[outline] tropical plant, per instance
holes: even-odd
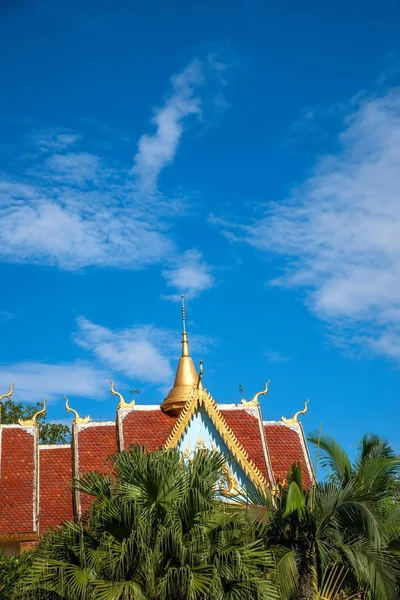
[[[219,483],[224,476],[224,458],[218,453],[198,449],[192,460],[184,461],[178,451],[158,451],[148,454],[141,448],[135,447],[129,451],[116,454],[113,459],[114,469],[111,477],[89,472],[77,484],[82,493],[90,495],[96,499],[83,523],[69,523],[45,537],[39,546],[30,574],[21,588],[20,597],[39,598],[42,591],[53,592],[56,598],[79,600],[219,600],[278,599],[278,592],[273,576],[274,559],[271,552],[266,552],[262,540],[257,540],[245,517],[245,512],[231,511],[227,503],[220,500]]]
[[[316,483],[309,490],[303,489],[300,465],[294,465],[289,476],[289,483],[287,487],[278,484],[272,492],[268,490],[249,490],[248,495],[250,502],[248,513],[264,540],[266,548],[275,554],[277,573],[282,599],[294,598],[304,600],[323,598],[338,598],[339,591],[352,595],[362,591],[365,598],[373,600],[386,600],[398,598],[399,564],[396,553],[400,538],[400,510],[397,502],[392,501],[394,487],[400,467],[400,462],[386,442],[376,436],[366,435],[361,442],[357,458],[352,465],[347,453],[331,438],[313,433],[308,440],[317,446],[321,457],[321,463],[327,470],[327,480]]]

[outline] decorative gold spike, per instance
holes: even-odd
[[[45,398],[43,402],[43,408],[38,411],[33,415],[31,419],[25,420],[23,420],[19,419],[18,421],[19,425],[24,426],[38,426],[37,419],[40,415],[45,414],[46,410],[46,408],[47,398]]]
[[[81,425],[84,425],[90,422],[91,420],[90,416],[88,416],[84,418],[80,417],[77,411],[76,410],[69,407],[69,403],[68,399],[64,394],[65,403],[65,407],[68,412],[72,412],[73,413],[75,417],[73,423]]]
[[[265,396],[268,392],[268,386],[271,380],[267,380],[269,381],[265,384],[265,388],[263,391],[259,392],[249,401],[242,399],[241,402],[244,406],[248,407],[252,407],[259,406],[259,401],[258,399],[260,395],[264,395]]]
[[[281,420],[287,425],[294,425],[298,423],[299,421],[299,416],[301,415],[305,415],[307,412],[307,406],[310,400],[308,399],[305,403],[304,408],[301,410],[295,413],[295,414],[292,418],[288,418],[282,417]]]
[[[185,450],[182,454],[183,458],[185,459],[189,457],[191,449],[191,446],[189,442]]]
[[[126,402],[121,394],[114,389],[114,383],[111,379],[109,380],[111,385],[110,390],[112,394],[112,395],[116,395],[119,399],[118,409],[122,409],[133,408],[135,404],[135,401],[133,400],[129,403]]]
[[[14,382],[10,385],[8,393],[5,394],[0,396],[0,402],[5,398],[6,398],[10,399],[12,395],[13,391],[13,387],[15,386],[16,382]]]
[[[198,389],[202,389],[203,368],[203,359],[200,359],[199,371],[199,375],[197,387]]]

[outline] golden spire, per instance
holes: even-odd
[[[188,398],[190,393],[194,386],[198,387],[199,379],[193,361],[190,355],[186,327],[186,316],[184,300],[184,296],[182,294],[182,352],[179,360],[174,384],[167,396],[162,403],[161,407],[164,411],[173,415],[178,415],[180,411],[184,406]]]

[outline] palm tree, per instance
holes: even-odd
[[[265,552],[263,541],[257,540],[242,513],[232,511],[219,497],[219,482],[223,476],[224,458],[217,453],[199,449],[191,461],[184,461],[178,451],[158,451],[148,454],[142,448],[134,447],[130,451],[117,454],[113,459],[114,469],[111,477],[90,472],[77,483],[81,491],[94,497],[95,501],[84,521],[78,524],[68,523],[58,530],[52,532],[41,542],[29,576],[20,593],[20,597],[40,598],[41,592],[53,593],[55,598],[73,600],[217,600],[278,599],[278,591],[273,579],[274,562],[271,552]]]
[[[250,491],[248,513],[264,539],[266,548],[273,551],[276,557],[277,575],[283,599],[294,598],[302,600],[335,596],[339,589],[347,590],[350,595],[362,590],[365,598],[373,600],[393,600],[398,597],[399,567],[395,549],[400,539],[400,510],[398,504],[390,500],[394,482],[400,468],[400,462],[386,442],[375,436],[364,436],[356,459],[352,465],[346,452],[330,437],[313,434],[308,439],[322,451],[321,463],[328,471],[326,480],[314,484],[310,490],[304,490],[302,483],[300,465],[294,465],[289,476],[289,487],[277,486],[274,490]]]

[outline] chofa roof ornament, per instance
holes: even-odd
[[[110,385],[111,383],[110,390],[112,395],[116,395],[119,398],[118,409],[122,409],[133,408],[135,404],[135,402],[133,399],[131,402],[127,403],[119,392],[115,391],[114,387],[114,383],[110,378]]]
[[[91,420],[90,416],[86,416],[85,418],[80,417],[77,411],[69,406],[69,402],[68,398],[64,395],[65,403],[65,407],[68,412],[72,412],[74,414],[74,418],[73,423],[75,424],[84,425],[90,422]]]
[[[308,399],[305,403],[304,408],[295,413],[295,415],[291,418],[286,418],[282,416],[281,420],[287,425],[294,425],[298,423],[299,421],[299,416],[301,415],[305,415],[307,412],[307,407],[310,400]]]
[[[259,392],[249,401],[242,399],[241,402],[244,406],[248,407],[252,407],[259,406],[259,401],[258,399],[260,395],[264,395],[265,396],[268,392],[268,387],[270,383],[270,379],[265,385],[265,389],[263,391]]]
[[[47,398],[45,398],[43,402],[43,408],[36,412],[31,418],[31,419],[24,420],[20,419],[18,420],[18,424],[22,426],[38,426],[37,418],[41,415],[44,415],[46,412],[46,408]]]
[[[10,386],[8,392],[0,396],[0,425],[1,423],[1,401],[6,398],[10,399],[12,395],[13,391],[13,387],[15,386],[16,382],[13,382]]]

